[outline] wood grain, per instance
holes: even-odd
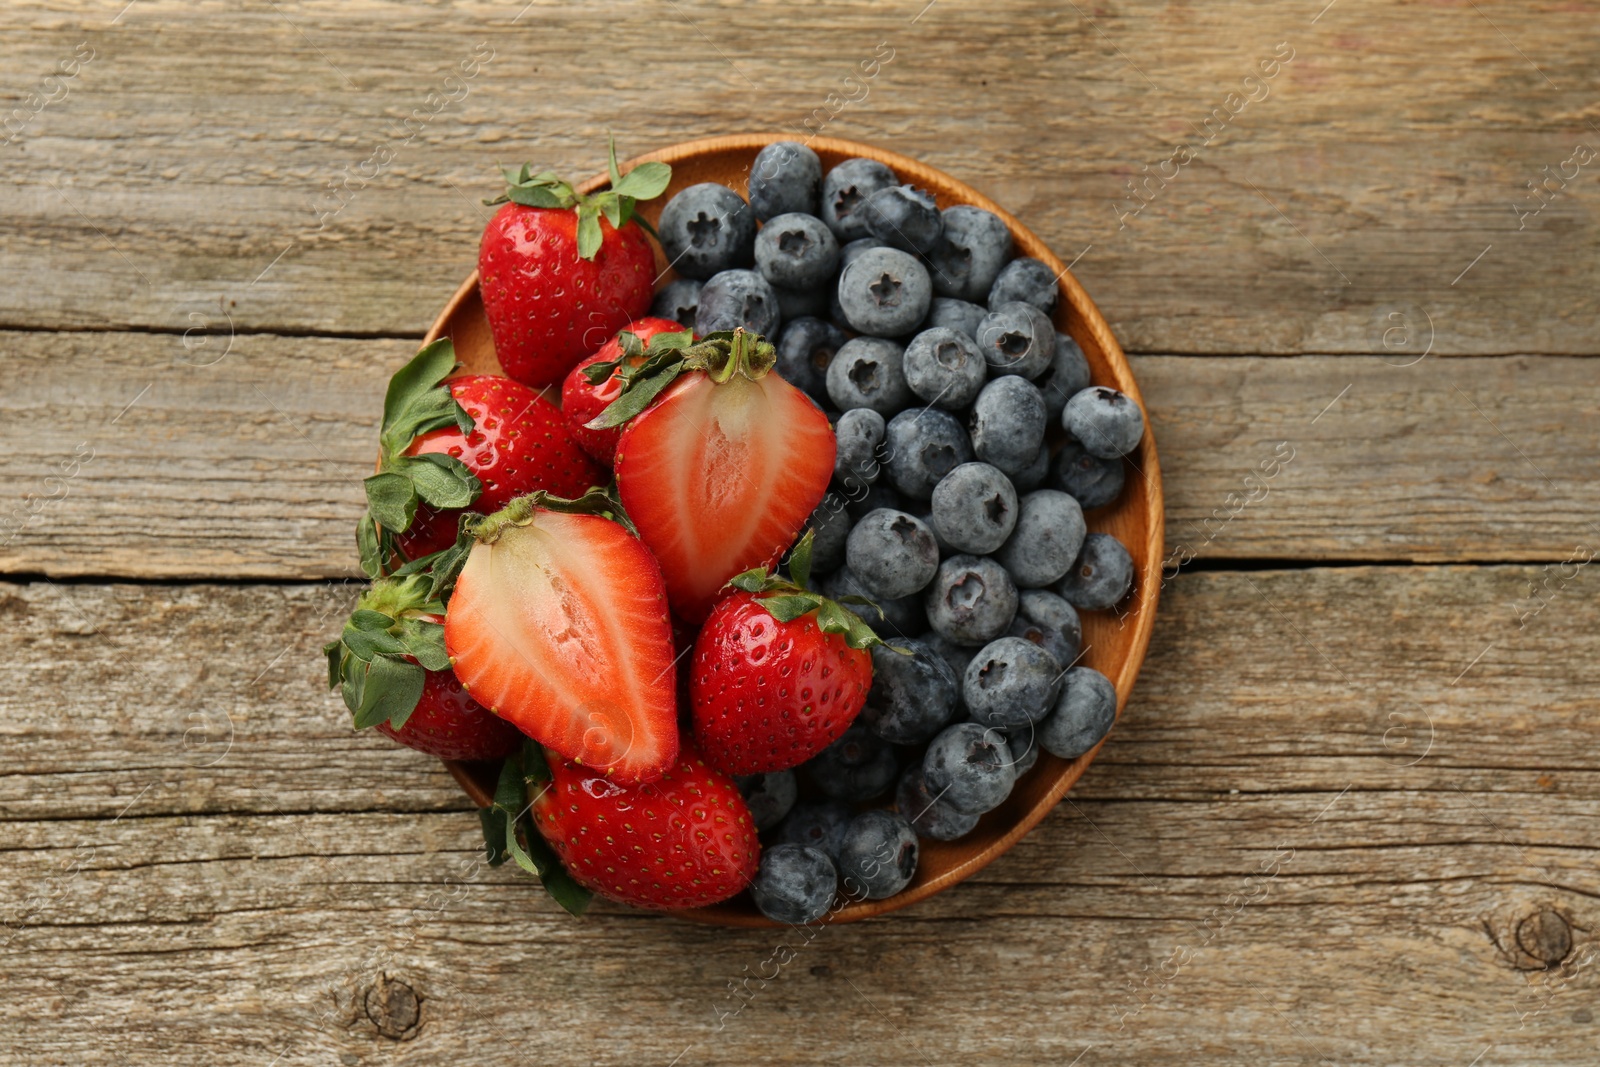
[[[1595,353],[1597,196],[1591,165],[1560,186],[1540,211],[1527,185],[1572,159],[1576,144],[1599,145],[1596,66],[1581,27],[1600,13],[1593,1],[1523,5],[1265,3],[1064,5],[1012,0],[980,5],[842,2],[810,4],[458,2],[420,8],[398,2],[197,4],[145,0],[119,18],[113,4],[39,3],[11,13],[0,71],[0,102],[30,114],[4,152],[13,193],[0,203],[0,326],[185,329],[207,319],[249,331],[417,334],[472,263],[497,165],[530,157],[579,177],[598,171],[608,130],[628,153],[757,125],[866,140],[924,160],[996,197],[1068,259],[1131,352],[1383,352],[1397,313],[1427,327],[1437,353]],[[60,99],[32,115],[26,95],[82,44],[95,51]],[[895,56],[859,89],[843,84],[882,44]],[[480,46],[494,50],[471,78],[445,83]],[[1149,203],[1131,218],[1130,180]],[[1260,64],[1293,54],[1263,81]]]
[[[356,574],[353,529],[363,504],[359,481],[370,472],[384,381],[412,349],[409,341],[278,337],[253,334],[178,337],[158,334],[0,332],[8,379],[0,405],[0,571],[68,577],[324,579]],[[1577,544],[1593,540],[1600,503],[1600,386],[1587,360],[1537,357],[1429,359],[1407,368],[1381,358],[1307,357],[1297,359],[1145,356],[1133,360],[1165,464],[1166,543],[1174,565],[1194,559],[1565,560]],[[1259,473],[1276,455],[1293,457],[1270,479]],[[63,477],[61,465],[86,452],[75,477]]]
[[[771,982],[772,933],[713,930],[607,907],[583,922],[569,921],[518,876],[474,865],[476,822],[433,762],[343,731],[334,700],[320,695],[313,647],[296,646],[251,685],[278,640],[314,645],[313,589],[251,586],[8,586],[0,628],[13,650],[0,707],[10,757],[0,805],[9,832],[0,869],[0,933],[9,997],[0,1043],[14,1063],[408,1062],[504,1062],[591,1063],[788,1063],[1071,1062],[1153,1063],[1467,1063],[1491,1043],[1499,1062],[1592,1063],[1596,908],[1594,820],[1600,813],[1600,776],[1594,771],[1600,608],[1575,584],[1519,631],[1498,614],[1540,571],[1524,567],[1361,567],[1183,575],[1172,584],[1134,703],[1078,789],[1032,835],[973,880],[895,916],[820,932]],[[234,744],[206,767],[167,719],[199,693],[238,722]],[[47,686],[62,699],[52,708],[31,696]],[[253,637],[229,630],[239,616],[253,619]]]

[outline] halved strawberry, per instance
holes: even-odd
[[[740,892],[755,876],[761,848],[748,806],[731,778],[710,766],[686,743],[672,766],[658,780],[639,786],[622,786],[583,767],[556,761],[549,763],[549,781],[537,784],[532,809],[535,825],[577,883],[611,899],[645,908],[693,908],[718,903]]]
[[[689,622],[703,621],[722,587],[736,574],[775,562],[822,499],[833,471],[836,440],[825,415],[808,396],[771,371],[776,356],[772,345],[742,330],[716,334],[682,351],[651,358],[629,378],[625,391],[591,427],[626,424],[615,457],[617,486],[624,509],[660,563],[672,609]]]
[[[621,395],[624,384],[622,367],[637,368],[646,359],[644,347],[656,336],[663,333],[686,334],[684,327],[675,321],[653,317],[645,317],[632,322],[569,372],[563,384],[561,409],[572,435],[587,453],[601,463],[610,466],[622,431],[619,427],[592,429],[586,425]],[[599,364],[616,364],[609,375],[594,384],[585,372]],[[632,334],[639,344],[627,344],[633,351],[625,352],[625,334]]]
[[[672,635],[661,571],[645,545],[616,522],[593,511],[607,512],[608,498],[596,490],[577,502],[557,500],[541,493],[523,496],[489,518],[467,522],[476,540],[455,583],[444,628],[445,645],[456,673],[474,698],[558,754],[622,782],[639,783],[660,776],[676,759],[678,744]]]

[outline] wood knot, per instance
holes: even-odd
[[[365,1013],[380,1035],[395,1041],[410,1040],[416,1036],[420,1023],[421,999],[412,987],[401,981],[389,978],[386,974],[381,974],[377,982],[367,990],[364,999]]]
[[[1571,927],[1567,920],[1557,912],[1548,908],[1542,908],[1520,919],[1515,930],[1515,937],[1518,948],[1539,966],[1545,969],[1556,967],[1564,961],[1572,950],[1573,942]]]

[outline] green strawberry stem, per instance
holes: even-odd
[[[599,376],[591,382],[603,381],[615,371],[622,379],[622,393],[586,426],[592,429],[603,429],[618,426],[640,413],[680,375],[690,371],[702,371],[716,384],[725,384],[737,374],[756,382],[772,370],[776,362],[776,348],[759,335],[740,328],[711,334],[697,343],[689,343],[693,335],[686,333],[657,334],[643,351],[644,362],[629,367],[629,360],[641,352],[630,353],[625,339],[634,335],[624,333],[624,354],[620,360],[595,365],[589,372]]]
[[[505,193],[483,202],[490,206],[510,202],[529,207],[575,211],[578,219],[578,251],[581,258],[592,261],[604,242],[599,220],[603,215],[616,230],[635,220],[654,236],[647,223],[635,214],[638,201],[655,199],[664,192],[671,179],[671,166],[658,162],[641,162],[625,175],[620,173],[616,158],[615,144],[613,138],[609,145],[610,188],[588,195],[582,194],[569,182],[548,171],[533,174],[526,163],[518,170],[503,170],[507,185]]]
[[[403,728],[420,700],[427,672],[449,669],[441,619],[446,610],[446,600],[471,539],[461,536],[455,546],[406,565],[394,574],[374,581],[360,597],[339,638],[325,646],[329,688],[339,688],[357,729],[365,729],[386,721],[396,730]]]
[[[379,472],[363,481],[369,508],[358,526],[357,537],[363,571],[371,578],[382,578],[396,553],[394,536],[410,528],[420,502],[441,510],[464,508],[478,498],[482,484],[459,459],[435,452],[411,457],[405,454],[417,437],[433,430],[454,426],[464,435],[473,432],[474,422],[453,396],[444,381],[458,366],[451,340],[442,338],[426,346],[391,378],[386,395],[380,434]]]
[[[883,611],[867,598],[850,594],[836,601],[808,589],[814,532],[809,529],[789,554],[790,579],[785,579],[763,568],[754,568],[733,577],[727,585],[755,595],[757,602],[777,621],[786,623],[812,612],[816,614],[817,625],[823,632],[843,635],[849,647],[860,650],[880,644],[905,654],[910,651],[886,644],[863,618],[842,606],[846,603],[869,607],[883,617]]]
[[[579,498],[564,498],[539,490],[514,499],[499,511],[487,516],[468,515],[462,522],[463,534],[485,544],[495,544],[507,527],[529,525],[538,510],[595,515],[615,521],[637,537],[637,532],[610,488],[593,487]]]

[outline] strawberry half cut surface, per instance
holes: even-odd
[[[615,456],[617,487],[623,508],[660,563],[672,609],[688,622],[703,622],[722,587],[737,573],[773,564],[794,539],[826,491],[834,466],[835,438],[826,416],[807,395],[773,372],[774,346],[742,329],[714,335],[680,350],[656,347],[669,334],[654,338],[646,361],[636,369],[623,366],[624,392],[590,427],[625,425]]]
[[[728,899],[743,889],[756,874],[761,848],[748,806],[731,778],[710,766],[687,744],[659,779],[639,786],[624,786],[583,767],[551,761],[548,782],[534,783],[533,818],[538,831],[560,859],[566,871],[581,886],[618,902],[654,909],[702,907]]]
[[[465,529],[476,539],[456,580],[445,621],[444,642],[456,674],[475,699],[560,756],[621,782],[640,783],[658,777],[675,761],[678,746],[672,635],[661,571],[645,545],[611,517],[617,505],[603,493],[595,490],[575,502],[537,493],[520,498],[487,519],[467,519]]]

